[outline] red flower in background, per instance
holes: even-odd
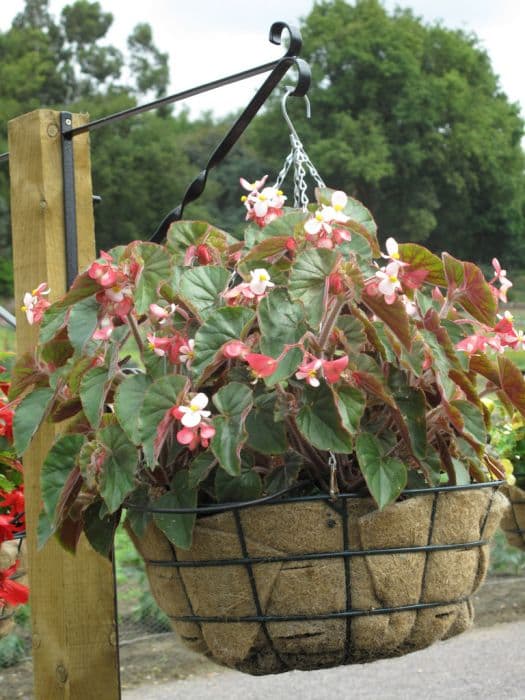
[[[11,579],[16,572],[19,563],[17,562],[5,570],[0,570],[0,601],[4,602],[5,604],[14,606],[27,603],[29,596],[29,592],[28,587]]]

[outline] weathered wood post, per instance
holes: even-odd
[[[49,541],[42,551],[37,551],[37,527],[40,504],[40,466],[56,434],[54,426],[44,425],[24,455],[27,536],[29,559],[30,598],[32,619],[35,696],[40,700],[113,700],[120,697],[114,578],[111,564],[93,551],[82,537],[76,557],[64,551],[55,540]],[[38,329],[28,325],[20,306],[23,294],[45,280],[51,288],[51,300],[61,296],[66,291],[66,282],[63,183],[61,148],[60,112],[39,109],[9,122],[9,149],[15,290],[17,309],[17,351],[19,355],[31,351],[36,342]],[[76,208],[78,228],[78,263],[81,268],[95,257],[91,175],[88,133],[74,137]],[[86,116],[73,114],[73,127],[86,123]]]

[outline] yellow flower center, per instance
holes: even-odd
[[[400,259],[400,254],[396,251],[397,252],[393,252],[390,257],[397,260]]]
[[[268,276],[264,274],[260,274],[258,279],[259,279],[260,282],[266,282],[268,280]]]
[[[247,196],[243,195],[243,197],[242,195],[240,199],[243,203],[247,200]]]
[[[28,307],[24,305],[22,307],[21,305],[21,309],[24,313],[25,312],[28,310]]]
[[[308,376],[312,378],[316,377],[317,371],[315,370],[309,370],[308,372]]]
[[[315,216],[316,220],[318,221],[322,221],[323,219],[322,214],[319,212],[317,212]]]
[[[282,190],[278,190],[277,193],[278,196],[283,196],[283,192]]]
[[[338,212],[342,211],[344,207],[340,204],[335,204],[333,208]]]
[[[197,412],[201,410],[199,406],[193,403],[191,403],[189,407],[192,412]]]
[[[260,194],[258,198],[259,198],[260,201],[266,201],[267,198],[266,195],[262,194]]]
[[[395,283],[399,280],[398,279],[396,275],[390,275],[389,277],[389,281],[393,283]]]

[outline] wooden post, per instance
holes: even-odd
[[[29,578],[32,621],[35,695],[38,700],[113,700],[120,697],[114,577],[111,563],[93,551],[82,537],[76,556],[68,553],[53,539],[41,551],[37,551],[37,527],[40,504],[40,466],[56,434],[55,426],[44,425],[24,455],[27,537],[29,560]],[[17,351],[19,355],[31,351],[37,341],[38,329],[29,325],[20,307],[23,294],[45,280],[51,288],[51,301],[59,297],[66,291],[65,245],[61,156],[60,112],[39,109],[9,122],[9,140],[14,270],[17,311]],[[75,177],[78,231],[78,261],[80,269],[95,257],[89,138],[85,134],[74,137]],[[85,115],[73,115],[73,127],[87,122]]]

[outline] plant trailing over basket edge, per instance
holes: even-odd
[[[28,320],[41,325],[36,351],[19,359],[9,397],[17,405],[14,428],[17,450],[23,452],[43,421],[64,422],[65,428],[50,450],[42,466],[42,509],[39,531],[40,544],[54,534],[72,550],[83,530],[96,550],[108,554],[125,503],[166,509],[252,499],[299,484],[303,490],[368,491],[381,509],[397,499],[404,487],[501,479],[505,471],[486,439],[491,417],[481,398],[494,392],[507,409],[525,413],[525,384],[521,372],[502,351],[523,346],[523,335],[515,329],[510,315],[496,313],[510,283],[496,259],[493,278],[488,282],[479,268],[445,253],[440,258],[418,244],[389,241],[381,253],[372,216],[362,204],[339,191],[319,189],[307,211],[286,208],[283,193],[265,185],[265,178],[252,184],[242,179],[248,224],[242,242],[204,221],[183,221],[172,224],[165,246],[139,241],[105,252],[79,276],[65,296],[50,305],[44,283],[23,298]],[[130,524],[140,536],[151,517],[176,545],[190,548],[195,513],[168,515],[129,511]]]

